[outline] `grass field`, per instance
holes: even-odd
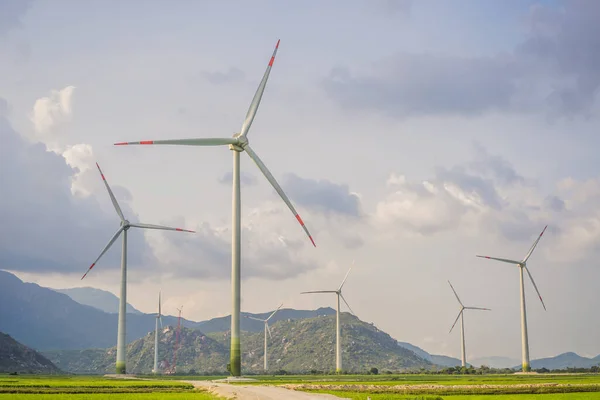
[[[305,383],[324,384],[367,385],[383,385],[387,386],[400,385],[509,385],[550,383],[567,384],[600,384],[600,374],[543,374],[521,375],[428,375],[406,374],[404,375],[295,375],[273,376],[248,376],[258,380],[253,384],[301,384]]]
[[[518,395],[470,395],[448,396],[438,396],[432,395],[416,396],[381,394],[372,394],[349,392],[322,392],[325,393],[331,393],[337,396],[354,400],[366,400],[368,396],[373,400],[600,400],[600,393],[572,393],[550,394],[538,394],[528,395],[524,394]]]
[[[33,399],[37,400],[52,399],[70,399],[75,400],[92,399],[96,400],[107,399],[144,400],[167,399],[198,400],[214,400],[218,398],[206,392],[195,389],[191,384],[173,381],[155,380],[113,379],[96,376],[36,376],[32,375],[14,376],[0,375],[0,400],[17,399]]]
[[[338,396],[354,399],[366,399],[370,396],[371,400],[382,399],[412,399],[422,397],[432,400],[438,398],[457,400],[492,399],[542,399],[546,400],[559,399],[587,399],[600,400],[600,374],[569,374],[543,375],[473,375],[469,376],[453,375],[409,375],[371,377],[365,376],[363,380],[356,376],[323,377],[321,381],[304,381],[298,377],[290,377],[286,380],[278,378],[274,379],[262,378],[261,383],[280,384],[288,388],[313,392],[330,393]]]
[[[394,400],[530,400],[600,400],[600,374],[540,374],[534,375],[353,375],[253,376],[255,382],[238,382],[244,385],[281,385],[291,389],[321,393],[328,393],[355,400],[381,400],[385,399]],[[17,399],[43,400],[48,399],[92,400],[111,399],[140,400],[171,399],[194,400],[217,400],[216,396],[196,389],[190,384],[177,380],[212,380],[224,377],[188,376],[172,376],[167,379],[114,379],[97,376],[71,376],[0,375],[0,400]]]

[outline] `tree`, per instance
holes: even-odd
[[[370,370],[370,373],[376,375],[377,375],[379,371],[378,372],[378,368],[374,367],[373,366]]]

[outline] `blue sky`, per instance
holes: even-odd
[[[600,182],[598,174],[598,88],[600,84],[599,29],[600,7],[594,1],[378,1],[282,2],[202,1],[149,2],[9,0],[0,5],[0,125],[6,152],[1,159],[2,183],[12,194],[0,200],[0,215],[13,233],[0,235],[0,266],[28,280],[52,287],[78,286],[80,277],[119,224],[94,165],[98,161],[130,219],[181,225],[199,231],[192,237],[168,233],[138,233],[132,246],[129,299],[136,308],[150,313],[159,287],[165,294],[167,312],[184,303],[188,318],[200,320],[229,313],[230,180],[231,156],[227,148],[115,148],[111,143],[128,140],[228,136],[237,132],[278,38],[281,44],[261,106],[249,136],[253,147],[290,196],[317,241],[314,250],[287,209],[248,158],[243,155],[243,309],[264,312],[283,301],[288,307],[305,308],[332,305],[328,299],[298,296],[300,291],[338,285],[353,259],[357,264],[348,280],[346,297],[358,315],[399,339],[419,345],[431,352],[459,356],[459,332],[447,333],[458,309],[446,281],[450,278],[463,301],[494,309],[491,314],[467,316],[467,354],[520,357],[517,269],[474,258],[477,253],[516,258],[522,257],[546,223],[550,225],[529,265],[549,309],[544,312],[528,282],[527,290],[532,358],[568,351],[597,356],[600,324],[596,317],[600,223]],[[93,270],[84,283],[118,293],[118,246]]]

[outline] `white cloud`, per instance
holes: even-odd
[[[88,196],[92,193],[90,187],[96,186],[91,182],[87,182],[86,176],[92,178],[87,172],[93,169],[94,159],[93,148],[88,144],[82,144],[84,143],[71,146],[67,146],[66,150],[62,154],[68,165],[78,171],[72,176],[71,192],[75,195]],[[92,177],[97,179],[96,174]]]
[[[60,90],[52,90],[49,96],[40,98],[35,101],[31,118],[36,134],[46,140],[41,140],[48,145],[51,150],[57,145],[50,138],[55,134],[55,130],[62,124],[70,120],[72,115],[72,97],[75,87],[73,86],[68,86]]]

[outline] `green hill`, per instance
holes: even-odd
[[[0,373],[13,373],[11,372],[34,374],[58,374],[62,372],[48,359],[39,353],[13,339],[10,335],[0,332]]]
[[[298,320],[282,320],[270,325],[273,336],[269,341],[269,361],[273,370],[285,370],[291,372],[307,372],[311,370],[330,371],[335,370],[335,316],[325,316]],[[345,312],[342,316],[342,342],[344,371],[364,371],[373,367],[383,370],[396,371],[432,367],[431,363],[419,357],[414,353],[398,345],[396,340],[387,334]],[[198,373],[224,373],[229,359],[229,332],[214,332],[206,335],[197,329],[181,328],[181,345],[177,358],[177,370],[186,373],[192,370]],[[83,350],[51,351],[44,354],[63,369],[75,373],[103,373],[114,372],[115,348],[105,350]],[[153,365],[154,343],[154,331],[128,345],[128,373],[150,373]],[[242,369],[247,373],[262,373],[264,333],[242,331]],[[175,333],[172,327],[166,327],[160,332],[159,359],[172,363]],[[162,369],[168,364],[163,362]]]
[[[189,371],[193,369],[200,372],[218,372],[223,373],[226,369],[228,349],[216,341],[204,335],[201,331],[182,327],[180,335],[180,348],[177,354],[177,371]],[[67,350],[47,351],[43,353],[58,366],[68,372],[80,374],[95,374],[114,373],[116,354],[116,346],[108,349]],[[149,332],[147,335],[128,344],[127,349],[127,373],[151,374],[154,361],[154,332]],[[169,325],[160,330],[159,341],[159,367],[164,371],[173,361],[174,346],[176,341],[176,330]]]

